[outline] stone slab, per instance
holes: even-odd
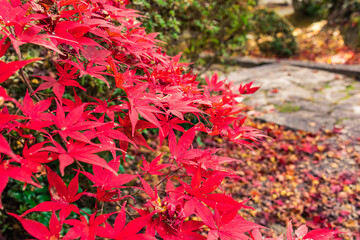
[[[344,136],[360,137],[360,83],[353,79],[346,76],[324,71],[283,64],[275,62],[275,63],[247,69],[232,72],[226,76],[229,81],[233,81],[235,87],[251,81],[255,81],[254,85],[261,85],[260,90],[247,98],[246,102],[254,106],[257,113],[258,118],[296,129],[314,132],[324,129],[332,129],[336,126],[344,129]]]

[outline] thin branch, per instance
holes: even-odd
[[[169,174],[163,179],[158,183],[154,186],[156,187],[159,186],[161,184],[165,181],[167,180],[179,170],[182,168],[180,167],[178,168]]]
[[[35,92],[30,83],[29,79],[26,75],[23,69],[22,68],[18,71],[20,72],[20,76],[22,80],[27,86],[30,92],[30,95],[34,95],[37,101],[41,101],[41,100],[37,94],[34,94],[34,92]],[[19,62],[20,61],[22,60],[22,56],[20,51],[15,51],[17,54]],[[10,31],[15,38],[16,36],[16,35],[13,28],[10,28]]]
[[[41,100],[37,94],[35,93],[33,92],[35,92],[30,83],[29,79],[26,75],[23,69],[22,68],[19,70],[21,78],[23,81],[27,86],[29,90],[30,94],[30,95],[35,97],[37,101],[41,101]],[[21,54],[20,52],[18,55],[17,53],[19,61],[22,59]]]

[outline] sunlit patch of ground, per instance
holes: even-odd
[[[310,26],[295,28],[293,34],[296,36],[299,49],[298,54],[291,58],[312,61],[323,63],[336,64],[360,64],[360,51],[356,49],[352,49],[346,46],[345,45],[344,41],[339,29],[326,28],[327,20],[322,20],[311,24]],[[256,57],[264,57],[257,47],[253,36],[249,35],[249,38],[246,49],[243,54],[246,55],[250,55]]]

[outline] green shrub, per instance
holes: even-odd
[[[157,38],[167,43],[166,48],[169,54],[173,54],[179,51],[183,51],[184,56],[187,60],[201,64],[205,63],[209,64],[219,59],[219,57],[229,55],[236,49],[244,47],[248,30],[248,19],[250,15],[249,6],[253,5],[252,1],[242,0],[226,0],[222,1],[214,0],[170,0],[166,1],[162,0],[155,0],[151,1],[141,0],[133,0],[132,5],[148,18],[143,19],[143,24],[147,31],[156,32],[161,32]],[[205,51],[211,51],[213,59],[209,61],[199,61],[199,55]]]
[[[293,35],[293,28],[289,22],[271,10],[259,8],[255,10],[251,19],[251,25],[253,34],[255,35],[255,39],[259,48],[266,56],[270,56],[274,55],[280,57],[289,57],[297,53],[297,45],[295,37]]]
[[[315,18],[324,17],[329,8],[334,1],[335,0],[305,0],[301,1],[297,0],[293,0],[293,6],[296,13],[296,14],[303,15],[303,16]]]
[[[325,5],[327,4],[323,1],[310,1],[308,2],[304,2],[301,7],[301,12],[306,16],[312,17],[316,17],[318,18],[323,17],[327,10]]]

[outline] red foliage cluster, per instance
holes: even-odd
[[[29,89],[22,101],[9,96],[4,88],[0,88],[0,194],[4,190],[10,178],[38,187],[45,186],[35,177],[46,173],[51,200],[40,203],[20,216],[9,213],[20,221],[25,230],[36,239],[93,239],[97,237],[117,239],[226,239],[261,239],[258,229],[262,226],[247,221],[238,214],[239,209],[246,207],[243,202],[238,202],[221,190],[220,185],[225,177],[235,177],[235,173],[226,169],[223,165],[236,160],[215,155],[216,149],[199,149],[192,147],[196,132],[218,135],[234,143],[252,145],[256,143],[259,131],[243,125],[245,116],[240,114],[244,110],[235,99],[241,95],[232,92],[231,85],[212,77],[207,86],[200,86],[195,74],[183,72],[185,64],[179,63],[179,56],[169,57],[156,45],[155,34],[148,34],[141,28],[136,11],[125,8],[127,1],[99,0],[44,0],[38,1],[0,0],[1,57],[13,46],[19,61],[1,62],[0,83],[5,81],[21,67],[39,59],[21,60],[20,46],[27,44],[38,45],[48,50],[51,55],[49,60],[57,70],[57,75],[37,76],[44,82],[34,91],[24,72],[20,76]],[[159,146],[166,141],[170,150],[166,159],[159,156],[148,164],[144,158],[142,171],[136,175],[118,174],[121,161],[126,161],[126,154],[129,144],[151,148],[142,134],[143,129],[159,129]],[[95,101],[85,101],[77,95],[75,91],[85,90],[78,81],[84,74],[99,79],[121,90],[107,99],[91,98]],[[77,204],[85,196],[94,198],[102,203],[123,201],[120,212],[103,213],[104,207],[88,214],[80,210]],[[290,226],[286,239],[300,238],[329,239],[338,231],[318,230],[307,233],[307,229],[303,226],[292,235],[292,230]],[[53,212],[48,227],[26,217],[30,212]],[[136,208],[122,199],[132,198],[142,190],[149,198],[141,208]],[[25,140],[21,155],[15,153],[11,147],[13,131]],[[79,193],[79,174],[85,175],[93,184],[92,188]],[[150,186],[149,175],[159,175],[163,177],[155,186]],[[127,222],[128,211],[132,208],[137,211],[139,217]],[[72,173],[77,173],[67,186],[62,177]],[[256,90],[251,84],[240,88],[245,94]],[[122,191],[125,187],[139,190],[130,196]],[[112,158],[109,162],[102,158],[102,152],[109,152]],[[52,97],[44,98],[40,91],[53,92]],[[92,165],[92,173],[81,164]],[[64,226],[68,230],[61,237],[61,230]],[[108,220],[113,214],[118,214],[113,221]],[[55,170],[49,166],[59,166]],[[125,185],[131,182],[133,187]],[[135,179],[141,180],[137,185]]]

